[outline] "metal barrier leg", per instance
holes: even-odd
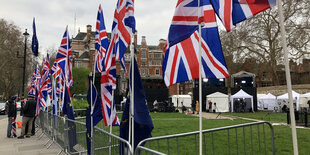
[[[44,133],[43,132],[39,135],[38,140],[39,140],[43,137]]]
[[[63,151],[64,150],[60,150],[60,153],[59,151],[57,155],[60,155]]]
[[[43,145],[45,146],[52,140],[50,139]]]

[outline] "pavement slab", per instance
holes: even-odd
[[[19,139],[15,138],[7,138],[6,135],[8,119],[6,118],[0,120],[0,155],[53,155],[58,154],[61,150],[56,144],[52,144],[48,150],[46,146],[43,146],[48,142],[49,138],[44,135],[39,139],[40,133],[41,135],[41,130],[38,130],[35,135],[30,137],[30,138]],[[17,128],[17,136],[19,136],[21,132],[21,128]],[[20,121],[22,120],[21,116],[17,116],[17,117],[16,121]],[[52,141],[51,140],[48,144],[52,143]],[[62,154],[66,154],[64,153],[62,152]]]

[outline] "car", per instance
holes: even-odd
[[[16,102],[16,107],[19,112],[21,109],[21,101],[17,101],[19,102]]]
[[[5,109],[6,105],[6,102],[2,101],[0,101],[0,114],[6,114],[6,107]]]

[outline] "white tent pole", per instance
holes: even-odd
[[[293,103],[292,92],[291,80],[290,73],[288,58],[288,52],[286,38],[286,34],[284,26],[284,19],[282,5],[282,0],[278,0],[278,13],[280,21],[281,39],[282,46],[283,48],[285,64],[285,68],[286,78],[288,93],[290,109],[290,116],[292,133],[293,147],[294,151],[294,155],[298,155],[298,148],[297,137],[295,120]]]

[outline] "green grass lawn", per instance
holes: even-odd
[[[205,146],[206,150],[202,150],[210,155],[213,151],[217,154],[228,154],[228,147],[232,154],[236,154],[237,149],[239,154],[253,154],[265,154],[265,149],[267,154],[271,154],[271,143],[269,126],[264,126],[249,128],[230,129],[229,132],[230,143],[228,143],[228,134],[227,130],[204,134],[203,143]],[[152,136],[155,137],[188,132],[199,130],[199,118],[194,116],[177,113],[151,113],[152,121],[153,119],[154,128],[152,132]],[[180,154],[195,154],[197,150],[197,146],[199,138],[197,134],[196,136],[188,136],[176,139],[163,140],[146,144],[147,147],[166,153],[173,154],[177,154],[177,148],[176,143],[179,142],[179,151],[182,147]],[[291,130],[289,126],[274,126],[276,154],[293,154],[293,148],[292,143]],[[225,115],[231,115],[250,118],[275,122],[285,122],[286,116],[285,114],[277,113],[279,114],[273,113],[269,114],[265,112],[258,112],[254,113],[225,113]],[[251,122],[243,119],[225,120],[219,119],[213,120],[207,119],[203,119],[203,129],[208,129],[233,125],[247,123]],[[308,154],[310,151],[310,147],[308,147],[310,143],[310,129],[297,129],[299,152],[299,154]],[[96,131],[95,136],[96,148],[101,147],[107,144],[108,138]],[[103,128],[107,131],[109,131],[109,127],[104,127],[102,121],[96,126]],[[119,127],[113,127],[113,132],[115,135],[119,135]],[[253,140],[251,142],[251,132]],[[266,139],[266,143],[264,143],[264,138]],[[118,148],[113,150],[117,152]],[[257,138],[259,134],[261,138]],[[265,136],[262,136],[265,131]],[[104,152],[107,153],[107,148]],[[104,153],[102,152],[95,152],[98,153]],[[120,114],[118,118],[121,118]]]
[[[241,117],[254,119],[267,121],[270,122],[287,122],[287,120],[286,113],[279,113],[263,111],[258,111],[260,112],[250,113],[222,113],[222,115],[227,116],[236,116]]]

